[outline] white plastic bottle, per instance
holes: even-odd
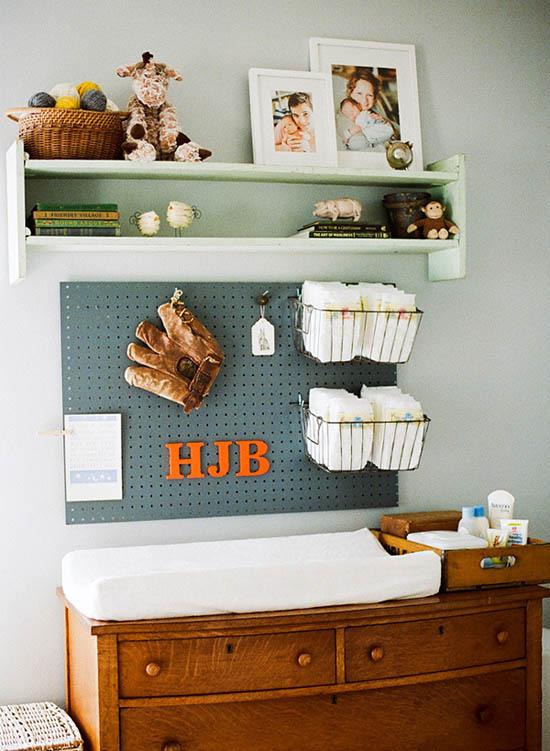
[[[484,514],[483,506],[476,506],[474,507],[462,507],[462,517],[458,526],[458,532],[464,534],[468,534],[487,539],[488,521]]]
[[[489,522],[485,515],[484,508],[481,504],[480,506],[474,506],[474,519],[478,526],[479,531],[477,535],[478,536],[486,540],[488,536]]]
[[[474,517],[474,507],[462,507],[462,517],[459,523],[458,528],[458,533],[466,534],[475,535],[477,528]]]

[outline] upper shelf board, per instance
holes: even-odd
[[[289,167],[208,162],[198,163],[155,162],[150,163],[115,160],[48,160],[28,159],[25,163],[25,178],[70,179],[147,179],[200,180],[243,182],[269,182],[303,184],[318,184],[421,187],[446,185],[458,181],[458,171],[423,171],[413,172],[390,170],[368,170],[352,168]]]

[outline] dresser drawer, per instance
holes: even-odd
[[[381,751],[425,751],[429,749],[451,751],[515,751],[524,745],[525,726],[524,705],[524,675],[522,669],[489,675],[411,686],[342,694],[336,697],[320,696],[262,701],[147,708],[126,708],[121,710],[121,751],[264,751],[364,751],[369,747]]]
[[[335,643],[333,630],[324,630],[283,634],[187,639],[155,639],[144,641],[123,641],[119,643],[119,684],[121,697],[138,697],[230,692],[328,684],[335,682]]]
[[[504,611],[410,622],[346,628],[346,680],[350,682],[447,670],[525,658],[525,616],[523,607]]]

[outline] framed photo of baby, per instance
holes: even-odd
[[[394,140],[412,141],[414,160],[410,169],[423,169],[415,53],[414,45],[408,45],[333,39],[312,38],[310,42],[310,66],[312,71],[327,72],[331,76],[333,113],[338,161],[339,166],[380,169],[391,169],[386,160],[386,142]]]
[[[251,69],[249,73],[250,98],[254,163],[269,165],[302,165],[335,166],[337,162],[335,125],[332,116],[332,103],[331,82],[329,74],[265,69]]]

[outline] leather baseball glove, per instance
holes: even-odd
[[[209,331],[180,300],[182,290],[176,290],[170,302],[160,306],[157,310],[166,331],[162,331],[145,320],[137,326],[136,335],[147,347],[131,343],[126,351],[129,358],[144,367],[130,366],[125,370],[125,379],[128,383],[183,405],[186,415],[194,408],[198,409],[217,376],[224,357],[221,347]]]

